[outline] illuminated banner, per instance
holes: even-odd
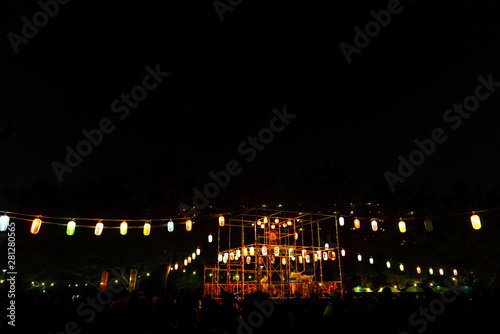
[[[103,271],[101,277],[100,286],[100,290],[102,290],[106,289],[108,278],[109,274],[108,271]]]
[[[131,272],[129,282],[129,291],[131,291],[135,289],[136,284],[137,274],[138,270],[136,269],[132,269]]]

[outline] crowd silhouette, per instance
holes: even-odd
[[[112,300],[99,303],[96,299],[97,291],[88,290],[77,296],[65,293],[29,293],[18,297],[18,308],[17,327],[25,333],[136,333],[140,334],[173,333],[326,333],[368,333],[374,330],[382,330],[386,333],[450,333],[475,332],[488,325],[494,324],[499,307],[497,293],[487,292],[459,293],[451,290],[443,294],[436,293],[427,287],[422,293],[394,293],[387,288],[380,293],[356,293],[349,291],[322,296],[313,294],[308,298],[298,298],[283,300],[270,299],[268,294],[259,291],[246,295],[241,299],[230,293],[224,293],[219,301],[200,294],[200,290],[190,291],[181,289],[175,293],[128,291],[124,289],[119,293],[112,295]],[[2,319],[0,330],[7,327],[6,320]],[[3,298],[1,307],[6,307],[7,299]]]

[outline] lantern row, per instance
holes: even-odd
[[[477,230],[481,229],[481,221],[479,216],[473,212],[471,218],[470,216],[471,224],[473,229]],[[431,232],[433,229],[432,221],[427,217],[424,221],[424,226],[427,232]],[[403,219],[399,219],[398,228],[401,233],[406,233],[407,229],[406,227],[406,223]],[[371,219],[370,224],[373,231],[378,231],[378,219]],[[353,222],[354,229],[360,229],[361,223],[359,218],[355,218]],[[338,219],[339,226],[345,226],[345,217],[341,215]]]
[[[430,275],[434,275],[434,269],[431,267],[422,267],[418,265],[408,265],[404,262],[392,261],[391,263],[391,260],[384,259],[383,261],[385,262],[387,269],[391,268],[393,263],[399,263],[399,267],[398,265],[400,271],[405,271],[405,265],[414,267],[417,274],[421,274],[422,272],[422,268],[428,268],[428,271]],[[357,252],[354,252],[358,261],[358,262],[362,262],[364,257],[361,253]],[[340,250],[340,255],[343,257],[347,256],[346,255],[346,251],[343,247]],[[373,256],[369,256],[368,262],[373,265],[375,261],[374,260]],[[454,268],[451,271],[455,277],[458,275],[458,269]],[[438,273],[443,276],[445,272],[443,268],[439,268]]]
[[[274,218],[274,223],[270,221],[265,216],[263,219],[257,221],[257,225],[263,228],[269,223],[271,229],[274,229],[276,225],[280,226],[280,222],[278,218]],[[37,234],[39,231],[42,223],[49,223],[47,222],[42,222],[41,216],[37,216],[32,222],[30,230],[31,234]],[[481,229],[481,221],[479,216],[473,211],[470,218],[473,229],[477,230]],[[10,218],[6,213],[0,217],[0,232],[5,231],[9,224]],[[67,235],[74,235],[77,226],[75,220],[76,219],[70,219],[66,226]],[[102,230],[109,227],[104,226],[103,220],[93,219],[98,221],[94,228],[94,233],[98,236],[102,234]],[[143,227],[143,234],[147,236],[150,234],[152,220],[146,220],[146,221]],[[128,228],[127,220],[123,220],[119,227],[121,235],[126,235]],[[433,229],[432,221],[427,217],[424,221],[424,226],[427,232],[431,232]],[[167,224],[161,224],[154,227],[166,226],[169,232],[173,232],[174,228],[174,223],[172,219],[170,219]],[[402,219],[400,219],[398,225],[399,231],[402,233],[406,233],[406,222]],[[190,219],[188,219],[184,223],[187,231],[191,231],[194,222]],[[373,231],[378,231],[378,219],[372,219],[370,224]],[[293,226],[293,220],[288,219],[282,222],[283,228]],[[355,229],[360,229],[361,223],[359,218],[355,218],[353,224]],[[338,219],[339,226],[345,226],[345,217],[341,215]],[[218,219],[219,223],[222,228],[225,224],[225,219],[223,215],[220,215]],[[86,226],[78,225],[78,227],[92,227],[90,226]],[[28,220],[21,218],[16,218],[22,220]],[[482,212],[487,211],[491,211],[489,210],[483,210]],[[29,217],[34,215],[25,215]],[[118,219],[113,219],[114,221]],[[112,228],[117,228],[113,226]]]
[[[59,225],[64,225],[62,224],[43,221],[38,217],[31,222],[30,232],[37,235],[41,228],[42,224]],[[93,228],[95,236],[100,236],[105,228],[117,228],[114,226],[104,226],[102,219],[96,223],[96,226],[78,225],[78,227],[89,228]],[[0,232],[6,231],[10,221],[10,217],[5,214],[0,217]],[[70,220],[66,225],[66,234],[70,236],[74,235],[77,225],[75,220]],[[142,227],[144,236],[149,236],[152,229],[151,220],[147,220]],[[129,227],[128,222],[125,220],[120,223],[119,228],[120,235],[126,235]],[[157,225],[154,227],[167,227],[168,232],[174,232],[174,224],[171,219],[167,224]],[[187,219],[184,224],[186,228],[186,231],[191,231],[194,223],[191,219]],[[32,221],[24,218],[12,217],[19,220]],[[141,226],[134,226],[130,228],[138,228]]]

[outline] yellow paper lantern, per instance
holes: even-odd
[[[473,214],[470,219],[471,219],[471,222],[473,229],[478,230],[481,228],[481,222],[479,216],[474,213]]]
[[[121,235],[125,235],[127,233],[128,225],[126,221],[123,221],[120,225],[120,233]]]
[[[222,216],[219,216],[219,226],[222,227],[225,225],[225,220],[224,216],[220,215]]]
[[[444,271],[441,267],[439,270],[439,274],[442,275],[444,275]]]
[[[287,262],[286,257],[283,257],[282,260],[282,264],[285,265],[286,265]]]
[[[373,231],[377,231],[378,229],[378,222],[376,220],[372,220],[371,222],[371,226]]]
[[[184,266],[187,266],[188,264],[188,259],[185,259],[184,262]]]
[[[361,228],[360,227],[360,220],[356,218],[354,221],[354,227],[357,229]]]
[[[255,251],[254,247],[250,247],[249,250],[249,252],[250,256],[254,256],[255,252]]]
[[[404,265],[401,263],[399,267],[400,271],[404,271]]]
[[[267,224],[268,220],[267,216],[266,218],[265,216],[263,219],[264,224]]]
[[[102,222],[98,222],[95,227],[95,231],[94,232],[96,236],[100,236],[102,234],[103,228],[104,227]]]
[[[424,222],[424,226],[427,232],[431,232],[433,229],[432,221],[429,219],[425,219]]]
[[[399,229],[401,233],[405,233],[406,231],[406,223],[402,220],[401,219],[399,223],[398,226],[399,224]]]
[[[386,261],[386,266],[388,269],[392,266],[391,265],[390,261]]]
[[[186,231],[190,231],[192,230],[192,226],[193,222],[189,219],[186,222]]]
[[[303,262],[303,258],[300,254],[298,257],[298,259],[300,264],[304,263]]]
[[[70,236],[74,235],[76,226],[76,222],[75,224],[74,220],[72,220],[68,222],[67,227],[67,235]]]
[[[291,220],[290,219],[287,223],[288,226],[292,226],[292,224],[293,224]]]
[[[274,221],[277,225],[279,223],[279,219],[277,218],[276,217]]]
[[[243,256],[248,256],[248,250],[245,246],[243,249]]]
[[[144,236],[149,236],[150,234],[151,228],[151,224],[147,222],[144,225],[143,232]]]
[[[275,247],[274,250],[274,256],[279,256],[280,252],[280,251],[279,247]]]
[[[432,275],[434,274],[434,272],[432,268],[429,268],[429,274]]]
[[[39,232],[42,222],[40,218],[35,218],[32,223],[30,230],[31,233],[33,234],[37,234]]]

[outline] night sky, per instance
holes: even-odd
[[[399,4],[388,1],[345,3],[326,6],[323,2],[294,4],[243,1],[231,11],[224,11],[222,22],[212,2],[163,4],[153,3],[104,5],[100,2],[75,0],[60,6],[59,11],[15,52],[9,33],[22,36],[23,16],[31,21],[41,7],[34,2],[7,1],[4,5],[2,24],[0,137],[2,188],[17,191],[41,180],[53,185],[60,184],[52,165],[56,161],[64,164],[68,145],[74,149],[85,138],[81,131],[95,129],[103,119],[109,119],[114,128],[71,173],[64,173],[62,182],[68,185],[91,181],[100,175],[124,175],[133,183],[133,171],[154,171],[156,166],[168,166],[169,172],[182,171],[182,181],[190,187],[203,187],[209,172],[223,169],[229,160],[242,161],[243,171],[230,182],[244,179],[248,168],[277,180],[296,179],[303,175],[316,175],[318,180],[343,171],[358,179],[359,191],[369,189],[375,182],[384,183],[384,171],[398,172],[399,154],[407,158],[416,147],[413,140],[430,138],[434,128],[442,128],[447,138],[408,178],[404,185],[428,182],[438,192],[449,193],[453,181],[460,177],[472,185],[479,183],[486,187],[498,182],[498,122],[499,92],[493,92],[455,131],[442,119],[445,111],[474,93],[480,76],[500,81],[498,36],[499,28],[492,5],[421,1],[403,1]],[[238,150],[239,144],[269,125],[274,109],[283,110],[284,106],[296,117],[248,164]],[[112,110],[111,103],[142,83],[148,66],[170,74],[122,119]],[[355,27],[365,30],[365,24],[374,20],[370,11],[386,10],[389,3],[398,10],[365,47],[352,54],[349,65],[339,45],[344,42],[354,46]]]

